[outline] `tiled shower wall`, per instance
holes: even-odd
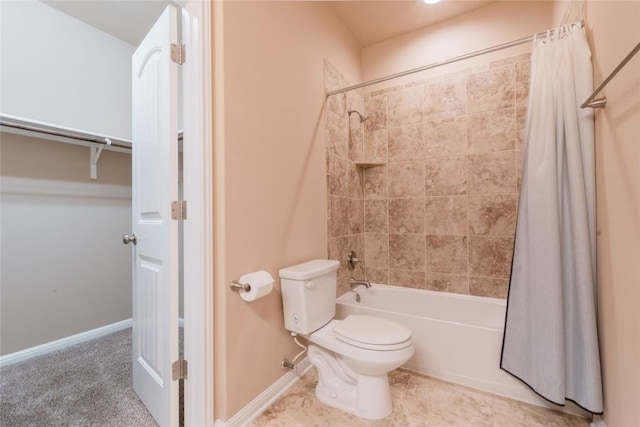
[[[528,54],[462,71],[366,93],[354,92],[330,97],[325,108],[327,162],[329,258],[341,260],[338,295],[348,291],[348,273],[345,258],[349,250],[354,249],[363,262],[352,275],[377,283],[431,290],[505,298],[508,287],[522,156],[522,136],[528,93],[530,61]],[[337,69],[325,62],[325,80],[327,91],[348,85]],[[363,110],[370,118],[361,125],[357,115],[348,116],[347,109]]]
[[[362,261],[353,273],[356,278],[365,278],[364,251],[364,197],[363,188],[364,170],[355,163],[362,161],[364,152],[363,137],[363,127],[357,114],[348,115],[348,110],[352,109],[364,113],[364,98],[361,91],[352,91],[345,94],[336,95],[328,98],[324,109],[327,170],[328,218],[328,259],[340,260],[340,267],[338,271],[338,296],[349,290],[349,272],[346,261],[348,252],[353,249]],[[330,62],[325,61],[325,86],[327,90],[338,89],[350,85]]]

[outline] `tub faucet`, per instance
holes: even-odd
[[[351,290],[352,290],[359,286],[366,286],[364,287],[369,288],[372,286],[371,285],[370,281],[362,280],[357,280],[352,277],[350,277],[350,286]]]

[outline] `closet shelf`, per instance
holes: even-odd
[[[0,131],[5,132],[58,142],[80,145],[89,147],[90,153],[89,165],[90,167],[90,178],[94,180],[97,179],[97,164],[103,150],[115,151],[125,153],[131,153],[131,142],[124,139],[88,132],[38,121],[5,114],[0,114]]]
[[[131,153],[131,141],[124,139],[80,130],[39,121],[5,114],[0,114],[0,130],[4,132],[34,137],[36,138],[91,147],[101,147],[108,150],[126,153]]]
[[[379,166],[383,166],[387,163],[381,162],[355,162],[355,166],[365,169]]]

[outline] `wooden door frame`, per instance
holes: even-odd
[[[190,20],[191,25],[183,25],[182,39],[186,46],[186,60],[183,66],[183,125],[184,133],[183,156],[183,198],[188,202],[187,218],[184,222],[184,335],[185,339],[184,356],[188,363],[188,375],[184,383],[184,393],[185,426],[214,426],[214,369],[213,268],[213,165],[212,161],[213,141],[212,77],[211,6],[210,1],[194,0],[179,0],[188,17],[182,20]]]

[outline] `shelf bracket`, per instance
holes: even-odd
[[[90,178],[93,180],[97,180],[97,164],[105,146],[110,146],[112,141],[108,138],[105,138],[105,145],[101,145],[98,147],[90,147]]]

